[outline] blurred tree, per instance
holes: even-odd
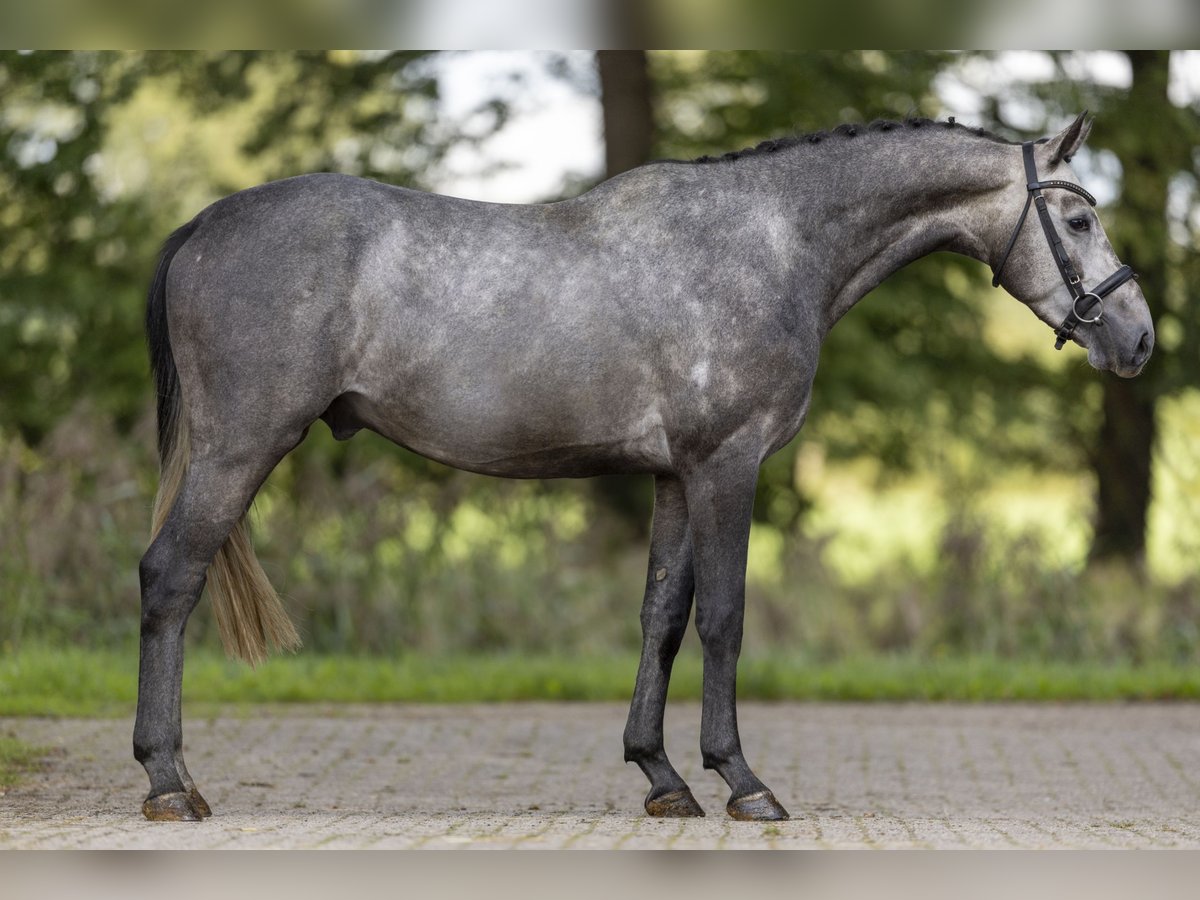
[[[0,86],[6,99],[0,121],[0,188],[6,200],[0,222],[0,428],[14,429],[35,444],[80,397],[86,397],[127,427],[148,403],[145,354],[141,342],[142,298],[156,248],[168,231],[217,197],[263,180],[325,168],[412,184],[459,136],[435,122],[436,77],[420,53],[359,54],[321,51],[290,54],[267,52],[127,53],[0,53]]]
[[[1184,314],[1192,304],[1167,302],[1171,292],[1172,244],[1168,230],[1168,206],[1171,181],[1181,172],[1194,172],[1192,150],[1200,133],[1196,113],[1175,108],[1169,97],[1170,55],[1168,51],[1129,51],[1132,77],[1130,89],[1111,103],[1097,129],[1097,143],[1113,150],[1121,161],[1123,174],[1118,216],[1110,233],[1118,256],[1131,262],[1140,274],[1140,284],[1161,334],[1155,358],[1139,378],[1130,382],[1108,374],[1103,381],[1103,417],[1092,458],[1097,480],[1096,520],[1091,554],[1094,559],[1116,558],[1142,565],[1145,556],[1147,516],[1151,498],[1152,456],[1156,439],[1156,407],[1158,398],[1195,375],[1194,347],[1173,345],[1169,318]],[[1190,282],[1179,282],[1183,290],[1190,292]]]
[[[6,101],[0,123],[0,190],[6,201],[0,220],[0,382],[5,386],[0,412],[5,426],[16,426],[30,443],[38,440],[87,387],[110,411],[128,412],[117,395],[132,397],[131,373],[137,372],[139,392],[144,394],[144,360],[138,336],[141,315],[130,288],[147,242],[131,238],[137,227],[134,209],[106,198],[94,175],[101,158],[106,113],[129,98],[138,80],[116,53],[7,53],[0,57],[0,85]]]
[[[653,140],[654,124],[651,91],[646,52],[642,50],[601,50],[596,55],[601,91],[607,178],[649,161]]]

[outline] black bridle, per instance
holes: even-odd
[[[1039,181],[1034,156],[1035,142],[1024,142],[1022,147],[1028,194],[1024,208],[994,274],[993,287],[999,286],[1001,274],[1025,223],[1031,203],[1036,207],[1043,231],[1049,243],[1059,271],[1073,298],[1071,309],[1066,318],[1055,330],[1056,340],[1055,349],[1061,349],[1079,324],[1094,324],[1100,322],[1103,314],[1102,299],[1124,283],[1137,277],[1129,265],[1123,265],[1092,290],[1085,290],[1081,280],[1052,221],[1042,189],[1057,188],[1071,191],[1083,197],[1091,206],[1096,207],[1096,199],[1079,185],[1063,180]],[[1089,318],[1092,309],[1099,307],[1095,315]]]

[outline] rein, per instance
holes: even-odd
[[[993,287],[999,286],[1002,272],[1023,227],[1031,205],[1035,206],[1043,230],[1062,278],[1073,298],[1071,309],[1065,319],[1055,330],[1055,349],[1060,351],[1079,325],[1100,323],[1103,313],[1102,299],[1124,283],[1137,277],[1130,266],[1122,265],[1092,290],[1086,290],[1051,219],[1043,189],[1050,188],[1069,190],[1083,197],[1094,208],[1097,204],[1094,196],[1077,184],[1061,180],[1039,181],[1034,156],[1035,142],[1024,142],[1022,147],[1028,194],[1024,207],[994,274]],[[1092,310],[1098,307],[1095,316],[1088,317]]]

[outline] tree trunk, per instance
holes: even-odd
[[[1097,477],[1097,517],[1091,552],[1092,560],[1121,560],[1140,568],[1144,562],[1147,518],[1151,495],[1151,457],[1155,435],[1155,400],[1131,382],[1121,381],[1114,376],[1104,379],[1103,418],[1094,464]]]
[[[1167,188],[1178,150],[1172,147],[1174,113],[1167,94],[1169,59],[1168,51],[1128,52],[1134,76],[1126,101],[1110,113],[1114,120],[1106,130],[1120,129],[1122,141],[1113,140],[1124,170],[1118,222],[1110,234],[1118,255],[1140,273],[1140,284],[1155,320],[1164,311],[1167,286]],[[1147,514],[1151,498],[1151,463],[1155,437],[1155,406],[1162,387],[1162,368],[1152,359],[1144,373],[1133,381],[1106,374],[1103,380],[1103,421],[1093,459],[1097,480],[1097,507],[1091,559],[1122,561],[1140,568],[1145,558]]]
[[[606,155],[606,176],[610,177],[645,163],[650,157],[653,135],[653,119],[650,84],[646,52],[642,50],[601,50],[596,55],[600,80]]]

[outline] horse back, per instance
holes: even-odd
[[[459,467],[507,475],[592,474],[597,471],[670,469],[670,435],[687,428],[719,432],[748,411],[737,393],[746,387],[746,361],[770,367],[772,353],[784,352],[770,306],[757,297],[783,289],[769,281],[770,268],[723,270],[682,219],[632,184],[564,203],[535,206],[482,204],[328,174],[288,179],[236,194],[206,210],[169,274],[171,333],[188,335],[202,352],[181,360],[181,376],[269,381],[264,395],[298,391],[315,399],[304,410],[332,410],[342,435],[367,426],[404,445]]]

